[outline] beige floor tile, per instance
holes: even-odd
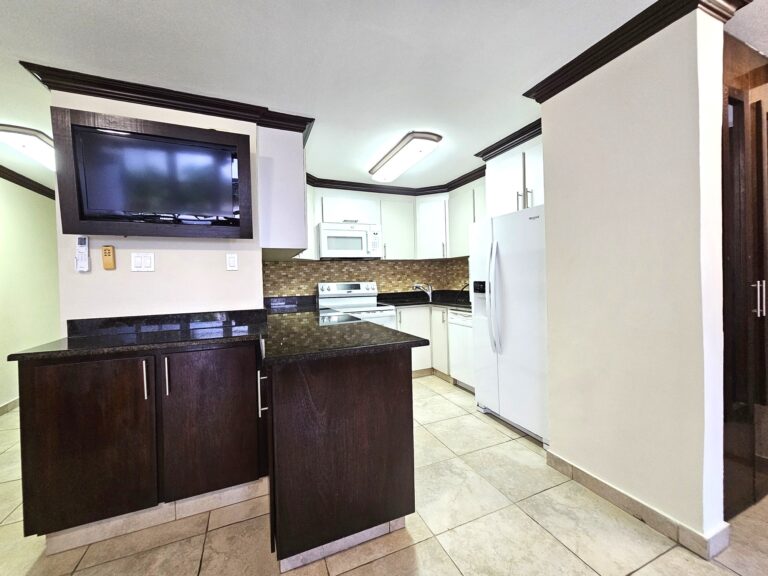
[[[511,573],[529,576],[547,576],[557,574],[573,576],[594,576],[595,572],[564,546],[515,506],[513,505],[438,535],[438,540],[465,576],[506,576]]]
[[[177,519],[197,514],[263,496],[269,493],[268,479],[266,477],[255,481],[182,500],[175,502]]]
[[[515,429],[507,424],[492,416],[478,411],[477,411],[472,414],[481,421],[492,426],[497,430],[509,437],[511,439],[516,439],[524,436],[524,433]]]
[[[207,535],[200,572],[200,576],[242,576],[251,574],[261,576],[277,576],[279,572],[278,562],[275,555],[270,552],[269,516],[265,515],[210,531]],[[322,560],[289,572],[290,576],[327,576],[326,561]]]
[[[18,410],[14,410],[10,412],[0,416],[0,430],[8,430],[19,429],[19,414]]]
[[[436,392],[422,383],[418,379],[413,381],[413,399],[419,399],[433,396],[437,394]]]
[[[414,461],[415,467],[423,466],[456,457],[456,455],[427,430],[422,426],[414,428]]]
[[[443,394],[443,397],[456,404],[471,414],[477,410],[476,401],[474,395],[458,388],[454,391]]]
[[[672,547],[674,543],[635,518],[573,481],[569,481],[518,503],[524,511],[589,565],[603,576],[616,576],[626,574],[641,567]]]
[[[438,394],[443,394],[452,392],[458,389],[455,385],[435,376],[427,376],[413,380],[425,386]]]
[[[134,532],[150,527],[174,521],[175,517],[175,503],[166,503],[150,508],[64,530],[46,536],[46,552],[52,554],[122,535]]]
[[[759,520],[768,524],[768,497],[764,497],[762,500],[749,508],[742,513],[741,516],[745,516],[755,518],[753,519]]]
[[[511,503],[507,498],[460,459],[457,458],[415,469],[415,484],[416,510],[433,533],[437,534],[484,515],[507,506]]]
[[[733,576],[733,573],[714,562],[708,562],[678,545],[633,574],[633,576]]]
[[[528,436],[523,436],[515,441],[520,445],[533,452],[539,456],[544,459],[546,458],[546,451],[542,445],[541,442],[535,439]]]
[[[205,533],[208,523],[208,512],[198,515],[148,528],[92,544],[88,549],[79,566],[82,569],[131,555],[174,542],[190,538],[197,535]]]
[[[6,525],[15,523],[23,521],[23,507],[21,504],[2,521],[2,525]]]
[[[5,526],[0,526],[0,573],[4,576],[61,576],[72,572],[82,557],[85,551],[84,547],[49,556],[45,555],[45,542],[43,537],[24,537],[22,523],[16,523]]]
[[[19,480],[0,483],[0,521],[4,520],[11,513],[22,503],[22,494],[21,481]]]
[[[486,424],[470,415],[445,420],[425,425],[426,429],[456,454],[464,454],[509,441],[510,439],[490,425]]]
[[[21,460],[20,445],[18,443],[1,454],[0,455],[0,483],[2,483],[14,480],[19,480],[21,477]]]
[[[415,420],[422,425],[460,416],[467,415],[466,411],[439,395],[420,399],[414,399],[413,404],[413,415]]]
[[[330,576],[336,576],[382,557],[432,537],[431,532],[418,514],[414,513],[406,517],[406,525],[404,529],[394,531],[388,534],[326,558],[327,566]]]
[[[569,480],[570,479],[547,465],[545,460],[533,452],[524,447],[517,441],[508,442],[462,456],[461,459],[487,480],[511,501],[516,502]]]
[[[0,430],[0,454],[20,442],[20,431],[17,429],[12,429],[10,430]]]
[[[404,549],[357,568],[346,575],[350,576],[462,576],[459,571],[440,545],[433,537],[413,546]]]
[[[77,576],[191,576],[197,575],[203,548],[204,534],[168,544],[130,556],[122,558],[75,572]]]
[[[716,557],[717,562],[721,563],[742,576],[765,576],[768,572],[768,524],[752,515],[742,514],[731,520],[731,533],[730,546]]]
[[[269,497],[268,495],[232,505],[212,510],[210,516],[208,530],[213,530],[228,525],[263,515],[269,513]]]

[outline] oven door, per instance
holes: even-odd
[[[368,240],[368,230],[340,229],[335,229],[320,227],[320,236],[319,240],[320,252],[320,258],[367,258],[371,256]]]

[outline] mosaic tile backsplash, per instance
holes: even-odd
[[[459,258],[428,260],[343,260],[317,261],[309,260],[267,261],[263,262],[264,297],[304,295],[316,294],[318,282],[354,281],[377,281],[379,292],[399,292],[410,291],[414,283],[432,283],[434,290],[459,290],[469,282],[468,257]]]

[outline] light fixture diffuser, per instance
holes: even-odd
[[[380,160],[369,170],[373,180],[381,182],[392,182],[416,163],[433,151],[442,139],[440,135],[433,133],[412,131],[407,134]]]
[[[53,144],[53,140],[43,132],[30,128],[5,124],[0,124],[0,141],[5,143],[40,163],[52,171],[55,171],[55,156]]]

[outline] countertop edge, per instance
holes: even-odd
[[[430,345],[430,340],[419,338],[415,339],[406,341],[384,344],[375,344],[371,345],[337,349],[333,349],[314,352],[280,356],[266,356],[263,360],[263,364],[267,366],[286,363],[355,355],[379,352],[384,352],[407,348],[408,349]]]

